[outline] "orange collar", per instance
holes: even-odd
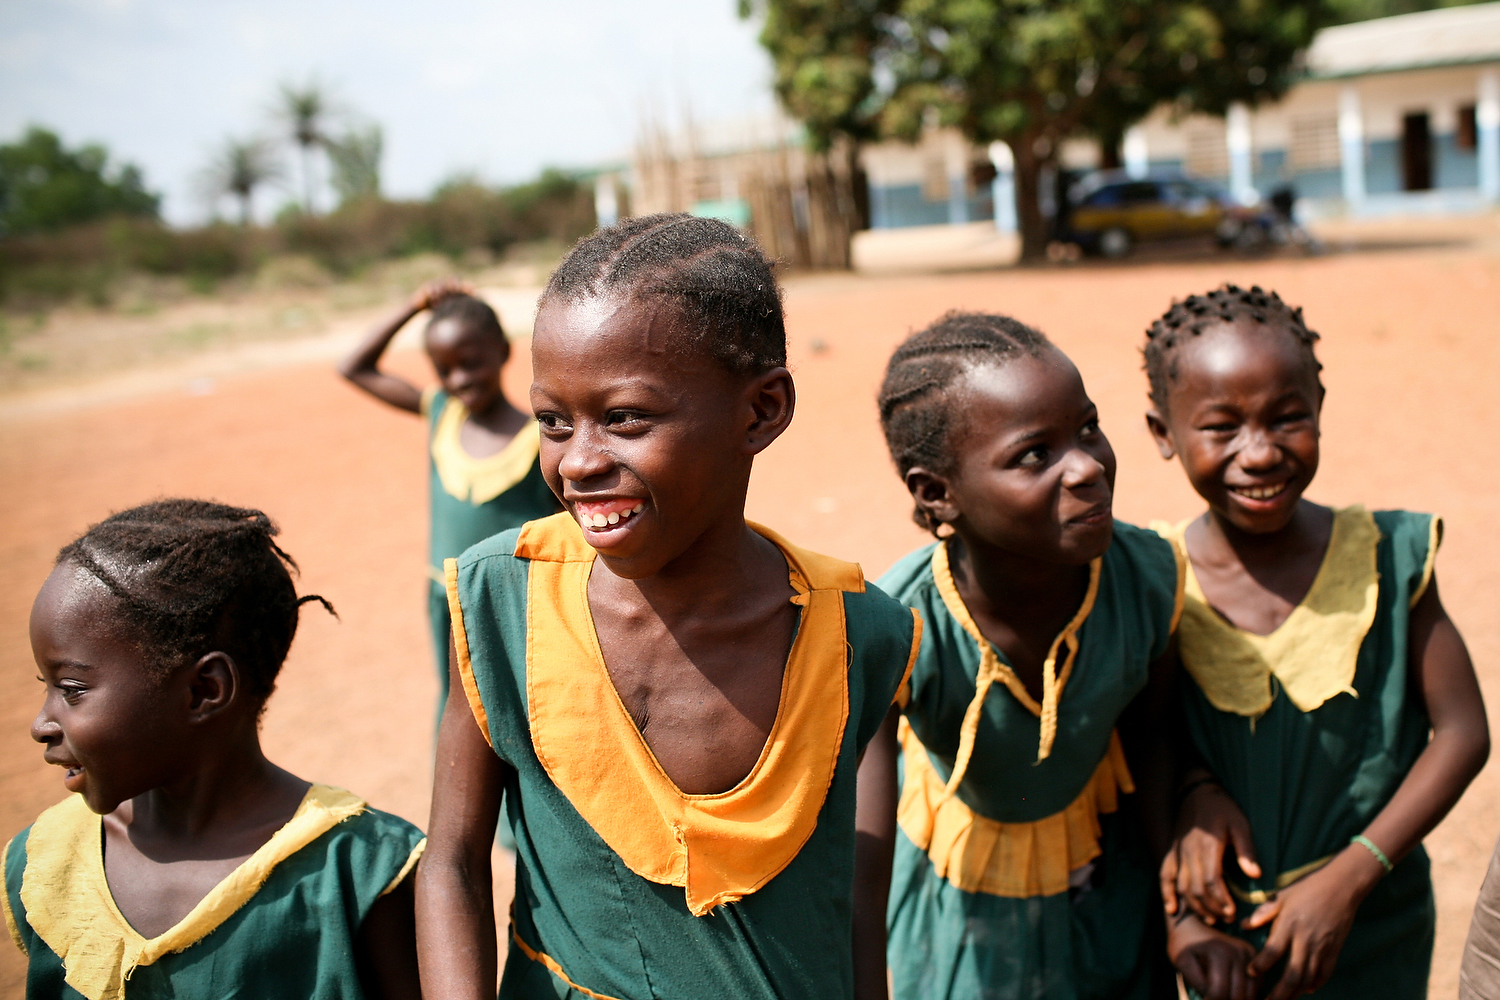
[[[860,567],[796,548],[766,528],[750,526],[778,546],[786,557],[795,602],[804,608],[786,667],[776,720],[759,760],[739,786],[721,794],[683,794],[664,772],[621,701],[606,668],[588,603],[587,586],[595,554],[570,514],[563,513],[525,525],[514,553],[530,560],[527,612],[527,696],[532,746],[546,773],[579,813],[633,872],[649,881],[684,887],[687,907],[697,917],[758,890],[792,861],[812,834],[836,768],[848,715],[848,660],[843,593],[865,590]]]

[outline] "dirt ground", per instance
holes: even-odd
[[[1448,543],[1437,563],[1444,599],[1469,643],[1491,704],[1500,704],[1500,537],[1483,526],[1500,512],[1500,409],[1489,394],[1500,359],[1500,255],[1490,246],[1389,249],[1304,260],[1136,262],[1128,265],[907,277],[821,276],[792,280],[786,297],[800,407],[793,428],[762,458],[752,486],[749,514],[802,543],[861,562],[872,577],[922,540],[880,440],[872,403],[883,362],[902,335],[955,306],[1009,312],[1046,330],[1079,364],[1119,457],[1116,513],[1133,522],[1187,517],[1199,508],[1178,469],[1157,458],[1141,423],[1145,389],[1137,355],[1143,327],[1173,299],[1230,280],[1276,288],[1320,330],[1328,391],[1322,472],[1311,493],[1322,502],[1438,511],[1447,518]],[[302,588],[331,598],[341,619],[309,611],[264,724],[269,754],[301,775],[355,790],[377,805],[424,823],[429,780],[433,679],[424,622],[424,456],[420,422],[365,401],[336,377],[328,363],[290,354],[287,364],[176,381],[131,393],[74,391],[42,407],[0,409],[0,774],[0,838],[7,837],[64,794],[59,773],[46,767],[26,731],[41,696],[26,634],[29,605],[59,545],[108,512],[163,494],[205,496],[266,509],[284,526],[284,545],[303,566]],[[1500,766],[1492,764],[1430,841],[1440,916],[1431,995],[1451,998],[1472,903],[1500,824]],[[0,996],[21,996],[21,956],[0,946]],[[523,350],[506,383],[519,392],[529,379]],[[407,350],[396,363],[420,376],[421,358]]]

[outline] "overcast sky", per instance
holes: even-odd
[[[421,196],[456,172],[473,172],[496,183],[524,180],[546,165],[587,166],[624,158],[645,112],[676,121],[685,103],[699,120],[731,118],[769,108],[769,63],[755,42],[756,25],[737,20],[735,0],[427,0],[402,3],[374,0],[0,0],[0,140],[10,141],[30,122],[54,128],[70,145],[95,140],[144,169],[149,186],[165,194],[164,211],[175,222],[197,221],[207,213],[197,178],[223,138],[273,131],[271,109],[278,82],[319,78],[327,84],[340,105],[384,127],[383,185],[393,196]],[[292,197],[289,188],[261,199],[265,212]]]

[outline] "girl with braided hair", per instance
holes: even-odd
[[[1115,458],[1077,368],[1042,334],[1007,316],[953,311],[906,340],[890,360],[878,403],[890,453],[915,502],[915,520],[939,539],[902,559],[877,583],[921,614],[925,625],[900,728],[899,830],[890,898],[888,954],[897,1000],[996,997],[1018,1000],[1148,1000],[1175,997],[1175,979],[1165,958],[1154,886],[1155,860],[1167,846],[1173,762],[1165,723],[1176,662],[1172,639],[1182,598],[1178,560],[1162,538],[1112,518]]]
[[[1443,523],[1432,514],[1325,507],[1304,497],[1318,467],[1322,387],[1314,348],[1317,335],[1274,292],[1228,286],[1175,303],[1148,331],[1144,354],[1152,402],[1145,419],[1164,459],[1176,458],[1209,509],[1191,521],[1159,528],[1187,563],[1186,600],[1180,634],[1185,727],[1199,761],[1184,780],[1178,839],[1161,869],[1164,898],[1184,942],[1217,927],[1256,953],[1246,970],[1253,982],[1215,989],[1193,979],[1194,957],[1175,954],[1189,982],[1208,995],[1419,999],[1426,997],[1436,915],[1423,837],[1445,816],[1483,764],[1490,748],[1485,712],[1467,649],[1439,599],[1433,567]]]
[[[747,236],[722,221],[657,214],[624,222],[581,240],[555,271],[541,300],[533,341],[532,407],[541,425],[542,470],[567,510],[483,542],[445,565],[454,636],[450,703],[440,730],[429,850],[418,877],[418,939],[426,1000],[493,997],[498,955],[490,883],[490,839],[501,811],[516,840],[516,891],[499,994],[504,999],[591,998],[877,1000],[885,995],[883,912],[889,868],[890,780],[865,785],[860,756],[890,715],[914,654],[918,627],[910,610],[867,585],[858,566],[801,549],[743,517],[752,461],[786,429],[795,410],[780,293],[769,263]]]
[[[418,829],[344,791],[303,780],[265,759],[257,725],[295,633],[301,604],[323,598],[297,595],[290,573],[296,564],[273,540],[278,530],[262,512],[203,501],[171,499],[116,513],[62,549],[31,610],[31,642],[47,694],[31,731],[73,796],[46,811],[5,847],[3,911],[12,938],[28,957],[27,998],[104,1000],[231,997],[418,998],[411,872],[426,843]]]
[[[409,301],[371,331],[340,366],[340,373],[359,388],[394,408],[422,416],[428,425],[429,550],[427,607],[439,684],[438,717],[447,701],[449,617],[441,570],[444,561],[494,534],[556,512],[560,505],[542,477],[538,459],[538,424],[505,397],[500,376],[512,350],[494,311],[464,283],[449,280],[427,283]],[[440,383],[424,390],[378,366],[381,358],[400,329],[424,311],[430,313],[422,343]]]

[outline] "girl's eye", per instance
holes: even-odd
[[[540,426],[545,430],[555,432],[567,431],[568,427],[566,421],[559,415],[555,413],[545,413],[537,414],[537,419]]]
[[[1082,430],[1082,434],[1087,437],[1091,437],[1100,433],[1099,420],[1095,418],[1088,421],[1084,426]]]
[[[1023,467],[1036,467],[1045,463],[1047,450],[1044,446],[1036,446],[1023,453],[1017,461],[1017,465]]]
[[[606,413],[606,423],[610,426],[617,429],[628,429],[643,422],[643,417],[639,412],[617,410]]]
[[[84,692],[85,689],[81,686],[66,684],[57,685],[65,700],[68,704],[75,704]]]

